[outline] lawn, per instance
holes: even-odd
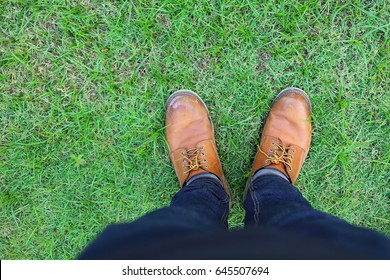
[[[300,87],[309,94],[313,107],[313,138],[310,152],[296,185],[316,208],[341,217],[354,224],[369,227],[390,235],[390,128],[389,53],[390,7],[387,1],[227,1],[146,0],[140,1],[0,1],[0,225],[0,259],[72,259],[109,223],[131,221],[148,212],[167,205],[178,188],[178,182],[170,163],[164,132],[165,101],[177,89],[187,88],[196,91],[207,103],[214,121],[217,144],[226,176],[233,190],[234,202],[229,220],[231,228],[241,227],[243,218],[242,195],[256,149],[262,124],[273,99],[278,92],[288,86]]]

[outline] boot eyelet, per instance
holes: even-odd
[[[204,166],[206,167],[207,170],[209,167],[209,165]]]
[[[275,142],[270,143],[273,145],[275,145]]]
[[[205,153],[200,154],[203,156],[205,156]]]
[[[203,162],[207,162],[206,158],[205,160],[204,158]]]
[[[182,151],[180,154],[184,156],[184,152]]]
[[[202,150],[204,150],[204,147],[202,146],[199,148]]]
[[[183,163],[187,161],[185,160],[184,158],[182,161]]]
[[[268,150],[271,152],[274,150],[272,148]]]

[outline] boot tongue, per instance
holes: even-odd
[[[271,136],[265,136],[261,148],[259,145],[259,150],[265,157],[265,167],[276,169],[283,173],[290,181],[291,179],[290,169],[292,168],[291,154],[290,156],[289,151],[291,147],[286,145],[281,139]]]

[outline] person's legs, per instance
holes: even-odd
[[[311,106],[308,95],[298,88],[288,88],[280,93],[274,101],[264,126],[260,142],[245,193],[244,206],[246,211],[245,222],[246,226],[251,227],[261,226],[272,227],[310,238],[318,239],[325,243],[374,256],[384,248],[389,248],[389,240],[384,236],[371,230],[353,226],[341,219],[323,212],[314,209],[308,201],[304,199],[298,189],[293,186],[298,176],[310,147],[311,135]]]
[[[167,102],[166,121],[166,136],[173,166],[179,181],[181,189],[174,197],[170,206],[150,213],[131,223],[111,225],[106,228],[79,257],[83,259],[94,258],[124,258],[128,257],[143,258],[143,252],[150,252],[145,257],[152,257],[150,253],[156,254],[160,253],[153,249],[165,243],[169,244],[178,238],[186,238],[204,232],[226,231],[231,198],[230,189],[224,175],[217,151],[214,136],[213,126],[206,105],[196,93],[188,90],[182,90],[171,95]],[[133,254],[123,247],[132,248]]]
[[[383,235],[369,229],[354,226],[339,218],[317,210],[312,207],[308,201],[304,199],[298,189],[293,186],[290,182],[277,175],[267,175],[257,176],[255,175],[249,187],[247,196],[244,202],[244,206],[246,211],[245,222],[246,226],[269,226],[279,228],[288,232],[321,240],[329,244],[345,248],[371,256],[377,255],[384,250],[389,250],[389,239]]]
[[[250,182],[247,194],[243,204],[246,211],[245,222],[247,226],[264,224],[267,225],[281,226],[287,223],[291,223],[299,219],[304,219],[308,217],[307,212],[310,216],[317,214],[316,213],[308,201],[304,199],[300,192],[287,180],[279,175],[273,174],[259,174],[263,171],[267,171],[269,170],[262,169],[254,175]]]
[[[215,228],[220,228],[227,229],[227,220],[229,213],[229,204],[230,198],[224,189],[222,184],[216,176],[205,177],[202,173],[194,176],[174,197],[169,208],[174,209],[185,209],[186,212],[191,212],[192,219],[197,219],[196,223],[191,221],[191,225],[196,229],[200,223],[200,225],[204,224],[208,227]]]
[[[221,182],[215,177],[203,177],[199,174],[194,180],[185,185],[173,198],[170,206],[154,211],[143,216],[132,223],[116,224],[109,225],[79,256],[80,259],[94,259],[104,258],[108,259],[115,258],[119,259],[130,257],[140,258],[145,257],[151,258],[151,252],[154,250],[146,249],[150,246],[162,245],[167,242],[186,236],[190,237],[195,234],[219,231],[225,231],[227,228],[227,219],[229,212],[229,197],[223,187]],[[122,250],[124,247],[129,248],[145,248],[149,255],[142,256],[143,250],[136,249],[132,252]],[[160,252],[155,252],[157,257]]]

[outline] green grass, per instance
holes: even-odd
[[[260,1],[166,1],[0,1],[0,221],[0,259],[71,259],[109,223],[131,221],[152,210],[169,204],[171,198],[178,189],[178,183],[170,163],[164,132],[165,100],[176,89],[188,88],[198,92],[208,105],[216,128],[216,139],[226,176],[232,187],[235,200],[229,221],[231,227],[242,227],[243,211],[241,197],[256,149],[260,129],[273,98],[282,89],[289,86],[301,87],[310,95],[313,106],[313,138],[311,150],[296,185],[316,208],[341,217],[354,224],[370,227],[390,235],[390,144],[389,37],[390,7],[385,1]]]

